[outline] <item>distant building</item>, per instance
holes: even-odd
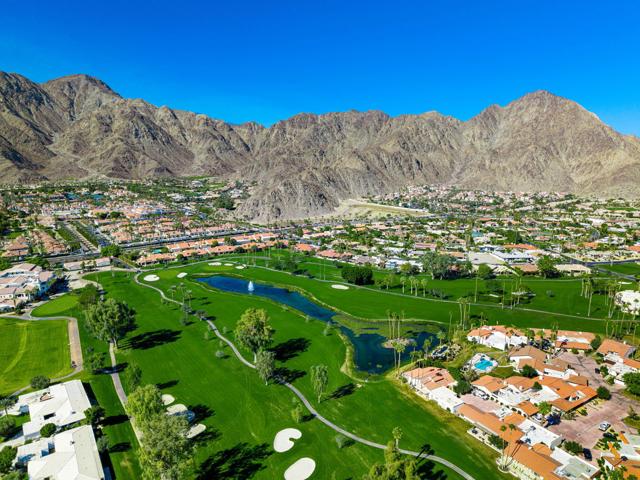
[[[4,311],[13,309],[47,292],[56,279],[55,273],[43,270],[41,267],[28,263],[22,263],[0,272],[0,311]]]

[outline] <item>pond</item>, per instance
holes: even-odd
[[[386,337],[377,333],[356,333],[351,329],[337,322],[334,318],[338,313],[317,304],[298,292],[260,283],[254,283],[253,291],[249,292],[249,281],[244,279],[220,275],[197,279],[215,288],[224,291],[249,295],[254,295],[268,298],[276,302],[287,305],[310,317],[335,324],[340,330],[351,342],[354,348],[354,364],[358,370],[374,374],[383,373],[394,366],[394,356],[392,350],[383,346]],[[430,338],[434,346],[438,341],[433,333],[422,331],[420,332],[413,332],[408,336],[415,341],[416,348],[421,348],[426,338]],[[408,346],[403,356],[403,360],[408,359],[413,346]],[[372,322],[372,327],[363,327],[362,330],[377,329]]]

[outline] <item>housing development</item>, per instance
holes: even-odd
[[[640,302],[640,205],[631,201],[577,197],[573,195],[470,191],[426,186],[364,200],[354,211],[311,220],[257,224],[237,216],[234,212],[252,187],[200,178],[169,181],[48,184],[4,188],[2,192],[0,298],[0,355],[2,359],[0,431],[0,470],[10,478],[51,479],[164,478],[372,478],[391,459],[419,472],[420,477],[554,479],[627,478],[640,474],[640,361],[636,331]]]

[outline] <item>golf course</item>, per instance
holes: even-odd
[[[215,262],[194,262],[135,272],[118,271],[89,274],[86,278],[100,283],[105,295],[125,302],[135,310],[135,328],[120,342],[115,357],[127,392],[126,371],[130,363],[141,367],[143,384],[152,383],[187,407],[207,429],[197,439],[192,466],[193,478],[281,478],[288,467],[304,456],[315,460],[314,478],[359,478],[384,457],[380,449],[346,439],[307,411],[299,423],[292,413],[301,402],[291,390],[278,383],[265,384],[254,370],[243,363],[229,345],[214,334],[211,325],[236,346],[244,359],[252,361],[252,353],[241,348],[233,336],[236,323],[247,308],[264,308],[275,331],[271,350],[275,353],[277,373],[299,391],[325,420],[359,438],[384,445],[393,439],[393,428],[403,429],[399,448],[431,454],[449,461],[475,478],[506,478],[495,468],[496,451],[470,438],[466,422],[415,395],[390,371],[372,373],[354,363],[355,344],[344,334],[346,327],[356,335],[386,335],[388,310],[401,312],[407,324],[431,335],[446,330],[459,319],[457,297],[475,293],[476,283],[472,278],[453,281],[427,279],[432,286],[446,293],[441,299],[395,287],[388,290],[377,286],[361,287],[345,284],[336,265],[315,260],[303,263],[308,275],[296,275],[268,268],[268,259],[229,255]],[[486,323],[588,330],[600,333],[605,331],[605,308],[603,296],[593,296],[590,314],[578,279],[531,279],[525,281],[534,295],[529,303],[508,308],[479,297],[471,306],[472,315],[483,316]],[[140,469],[134,453],[139,446],[107,374],[85,372],[81,375],[109,416],[105,427],[111,446],[109,457],[117,478],[135,478]],[[220,290],[205,281],[214,276],[247,280],[261,287],[282,287],[298,293],[318,307],[336,313],[330,323],[262,295]],[[65,315],[78,317],[84,354],[107,354],[107,344],[92,337],[83,325],[83,312],[73,292],[38,307],[33,315]],[[302,434],[291,450],[277,454],[272,447],[275,434],[284,429],[297,428]],[[419,460],[425,478],[461,478],[459,474],[434,460]],[[327,365],[329,385],[321,399],[315,395],[309,373],[313,365]],[[54,324],[49,321],[32,324]]]

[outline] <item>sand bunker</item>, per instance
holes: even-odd
[[[168,415],[184,415],[188,411],[187,407],[183,404],[178,404],[170,406],[166,409]]]
[[[338,290],[348,290],[349,288],[350,287],[340,284],[332,284],[331,287]]]
[[[183,278],[187,276],[188,274],[186,272],[182,272],[177,275],[177,278]]]
[[[202,433],[206,430],[206,426],[202,424],[196,424],[190,428],[186,434],[186,438],[191,439]]]
[[[298,429],[291,428],[287,428],[280,431],[275,436],[273,445],[276,452],[280,453],[285,452],[293,448],[294,444],[293,439],[297,439],[301,438],[302,434]]]
[[[233,266],[233,264],[231,263],[225,263],[224,266]]]
[[[240,270],[245,268],[245,266],[241,265],[235,267],[236,269],[240,269]]]
[[[161,397],[162,402],[164,406],[167,406],[171,404],[175,401],[175,399],[172,395],[168,394],[163,394]]]
[[[285,480],[305,480],[309,478],[313,473],[315,469],[316,465],[315,461],[312,458],[305,457],[298,460],[293,464],[285,471],[284,476]]]
[[[159,280],[159,278],[157,275],[151,274],[152,275],[147,275],[142,279],[145,281],[150,282],[154,282]]]
[[[220,262],[212,262],[207,265],[211,266],[220,266],[223,264]]]

